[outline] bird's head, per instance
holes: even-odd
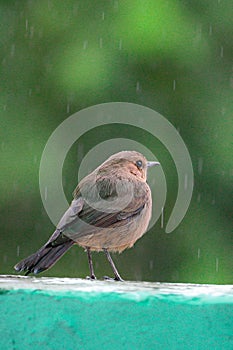
[[[146,181],[147,177],[147,168],[156,165],[160,165],[160,163],[155,161],[147,161],[147,160],[141,153],[134,151],[122,151],[120,152],[115,154],[110,157],[103,163],[101,167],[105,167],[109,168],[116,169],[116,171],[125,172],[131,175],[132,175],[136,176],[139,180],[144,181]]]

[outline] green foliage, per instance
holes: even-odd
[[[159,223],[130,250],[115,259],[120,271],[125,278],[158,281],[216,283],[232,283],[232,141],[233,126],[232,121],[232,37],[233,33],[231,4],[225,1],[141,1],[65,1],[38,1],[0,2],[1,30],[1,44],[0,141],[1,151],[0,212],[2,227],[0,235],[0,263],[2,273],[13,273],[12,267],[18,259],[32,253],[48,238],[53,228],[43,208],[39,194],[38,177],[40,159],[47,139],[56,127],[70,115],[84,108],[98,103],[118,101],[136,103],[155,109],[167,118],[178,129],[190,152],[194,166],[195,184],[192,202],[188,212],[180,226],[170,236],[165,234]],[[96,144],[112,137],[129,137],[141,141],[157,155],[162,162],[167,179],[168,193],[164,219],[167,220],[174,204],[177,191],[177,179],[176,170],[170,156],[158,141],[136,129],[127,130],[113,126],[106,126],[87,133],[72,147],[64,166],[64,187],[69,201],[77,180],[77,145],[79,150],[78,161]],[[47,275],[85,276],[88,272],[85,254],[74,247]],[[106,274],[106,263],[104,257],[96,255],[97,275]]]

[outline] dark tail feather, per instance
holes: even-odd
[[[49,242],[43,246],[40,250],[21,261],[14,267],[17,272],[25,271],[27,275],[31,273],[37,274],[43,271],[48,269],[54,265],[58,259],[60,259],[64,254],[75,242],[67,238],[67,240],[62,243],[53,245],[53,242]]]

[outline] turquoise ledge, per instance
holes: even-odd
[[[200,349],[228,350],[233,349],[233,285],[203,285],[133,282],[92,281],[80,279],[62,278],[44,278],[9,276],[0,276],[0,349],[8,350],[47,349],[51,350],[70,349],[118,349],[152,349],[161,350]]]

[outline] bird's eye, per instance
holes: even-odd
[[[142,162],[143,161],[139,160],[137,162],[136,160],[136,165],[138,168],[142,168]]]

